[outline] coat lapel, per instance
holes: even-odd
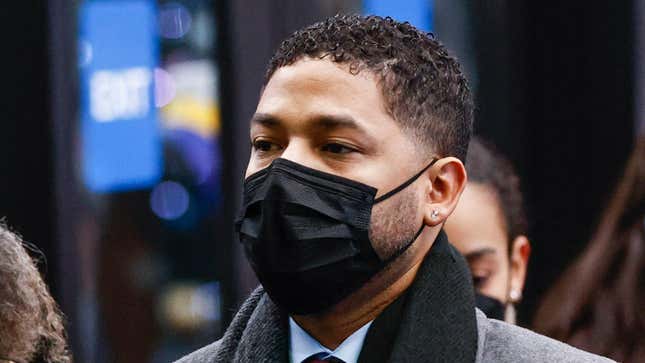
[[[288,348],[288,336],[287,317],[270,299],[267,294],[263,294],[256,308],[251,315],[244,331],[240,338],[237,351],[233,361],[243,363],[254,362],[273,363],[289,361]]]

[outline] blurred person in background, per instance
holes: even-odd
[[[71,357],[68,351],[63,323],[63,317],[50,293],[35,264],[29,255],[20,237],[8,230],[4,222],[0,220],[0,362],[9,362],[24,363],[42,361],[50,363],[64,363],[71,362]]]
[[[527,225],[520,188],[520,181],[510,162],[495,150],[493,146],[476,137],[470,142],[466,164],[468,175],[467,185],[455,210],[445,224],[445,230],[451,242],[465,257],[470,267],[476,292],[476,304],[488,317],[515,323],[515,305],[521,300],[531,248],[527,235]]]
[[[476,308],[471,276],[465,260],[449,243],[441,227],[454,209],[466,184],[465,158],[472,128],[472,101],[466,80],[458,63],[437,40],[409,24],[374,16],[338,15],[296,32],[281,44],[270,63],[250,131],[251,154],[244,184],[243,206],[235,227],[247,257],[262,285],[245,301],[221,340],[182,358],[179,362],[371,362],[533,362],[554,361],[597,362],[609,361],[515,326],[488,318]]]
[[[641,136],[609,203],[588,246],[545,296],[534,318],[535,330],[583,349],[609,356],[616,360],[628,363],[645,362],[645,137]]]

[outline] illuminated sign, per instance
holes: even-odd
[[[397,1],[387,0],[363,0],[363,10],[365,14],[384,16],[388,16],[398,21],[406,21],[418,28],[427,32],[432,31],[432,14],[433,0],[401,0]]]
[[[162,160],[161,139],[154,99],[154,70],[158,63],[157,13],[154,1],[136,0],[114,1],[90,1],[83,2],[79,12],[79,55],[81,110],[82,177],[85,184],[90,190],[97,192],[120,191],[147,187],[157,182],[162,175]]]

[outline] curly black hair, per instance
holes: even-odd
[[[384,98],[386,110],[423,149],[429,149],[441,156],[453,156],[465,160],[473,122],[473,103],[466,79],[457,60],[449,55],[445,47],[430,33],[422,32],[408,23],[399,22],[388,17],[352,15],[337,15],[293,33],[281,44],[271,60],[265,76],[264,85],[266,85],[276,70],[305,58],[327,59],[337,63],[347,64],[351,73],[356,74],[365,68],[376,76]]]
[[[466,165],[469,182],[480,184],[489,188],[496,196],[505,220],[510,251],[510,244],[516,237],[527,234],[527,222],[520,185],[520,180],[511,163],[491,144],[478,137],[474,137],[470,143]]]

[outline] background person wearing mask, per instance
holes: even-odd
[[[612,197],[588,246],[546,295],[534,318],[534,330],[581,348],[611,357],[616,360],[627,363],[645,362],[645,136],[641,136]]]
[[[468,183],[455,210],[445,224],[445,230],[451,242],[465,257],[470,267],[476,292],[476,304],[488,317],[515,323],[515,306],[521,299],[531,249],[529,240],[526,236],[527,225],[520,188],[520,182],[510,162],[494,150],[493,146],[484,142],[478,138],[474,138],[470,143],[466,165],[468,176]]]
[[[0,362],[6,362],[27,363],[37,361],[42,361],[50,363],[66,363],[71,362],[71,357],[67,349],[66,336],[64,329],[62,316],[46,285],[42,279],[36,266],[27,252],[20,237],[8,230],[0,219]]]
[[[243,204],[236,226],[241,244],[262,285],[246,301],[220,340],[184,358],[180,362],[442,362],[602,362],[608,361],[521,328],[488,318],[475,308],[474,293],[467,263],[448,241],[441,227],[454,209],[466,183],[465,158],[472,127],[472,99],[463,74],[457,62],[439,42],[409,24],[374,16],[339,15],[298,31],[283,42],[270,63],[250,131],[252,149],[244,184]]]

